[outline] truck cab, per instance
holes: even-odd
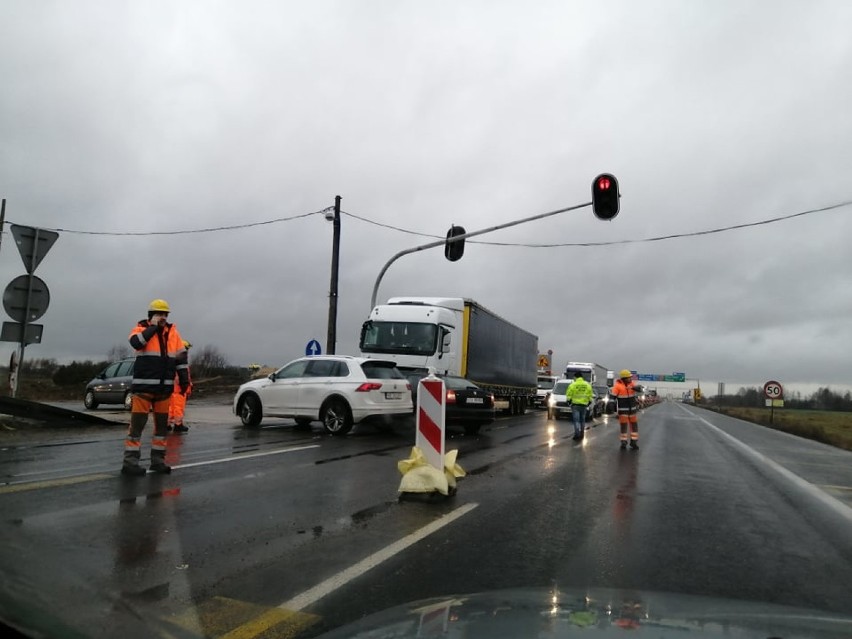
[[[428,298],[415,301],[404,298],[392,298],[387,305],[376,306],[362,326],[359,346],[362,354],[367,357],[376,356],[392,359],[400,370],[426,374],[430,368],[442,374],[459,375],[460,371],[457,349],[459,339],[452,339],[461,327],[462,300],[440,300]]]
[[[537,391],[536,396],[534,399],[535,407],[540,408],[546,408],[548,399],[555,384],[559,377],[555,375],[539,374],[537,378]]]

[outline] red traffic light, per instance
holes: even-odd
[[[612,174],[601,174],[593,180],[592,187],[592,205],[595,216],[602,220],[611,220],[618,214],[620,207],[618,181]]]

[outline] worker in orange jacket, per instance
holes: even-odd
[[[140,320],[129,335],[129,343],[136,353],[131,390],[133,394],[130,423],[125,440],[122,475],[143,476],[148,472],[140,464],[141,437],[150,412],[154,412],[154,432],[151,447],[151,461],[150,470],[155,473],[168,474],[172,468],[165,463],[167,441],[169,404],[176,382],[180,392],[186,393],[189,386],[189,376],[186,350],[176,326],[168,321],[170,308],[166,300],[156,299],[149,304],[147,319]]]
[[[189,381],[185,394],[181,392],[178,376],[176,374],[174,389],[170,401],[168,417],[168,425],[169,431],[176,433],[186,433],[189,429],[184,423],[184,418],[186,402],[191,394],[192,386],[190,368],[187,361],[187,377]],[[183,340],[183,345],[187,353],[192,346],[190,342]]]
[[[631,449],[638,449],[638,419],[637,414],[638,402],[631,372],[625,369],[621,371],[610,392],[615,397],[620,428],[620,449],[626,449],[628,445],[628,427],[629,429],[629,444]]]

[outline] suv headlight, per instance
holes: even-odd
[[[548,406],[552,407],[556,405],[557,401],[556,397],[551,394],[551,395],[548,396],[547,400]]]

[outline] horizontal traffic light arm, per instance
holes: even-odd
[[[585,203],[541,214],[470,232],[449,238],[437,240],[429,243],[401,251],[393,256],[382,268],[378,276],[373,289],[370,309],[375,308],[380,283],[385,273],[392,263],[404,255],[444,245],[449,242],[457,242],[467,238],[484,234],[563,213],[591,206],[592,202]]]

